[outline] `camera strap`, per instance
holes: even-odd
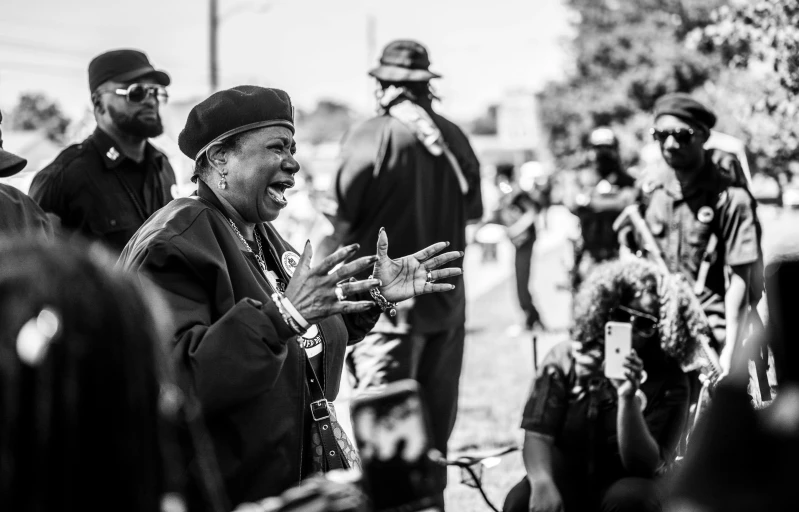
[[[336,469],[347,469],[348,465],[344,461],[340,448],[335,436],[331,418],[331,411],[317,375],[307,356],[303,355],[306,365],[306,384],[311,397],[310,409],[312,418],[317,429],[321,442],[322,454],[324,463],[323,468],[324,472]]]

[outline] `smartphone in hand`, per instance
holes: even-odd
[[[410,379],[389,384],[378,392],[358,396],[353,400],[352,417],[354,436],[361,457],[365,490],[372,502],[372,510],[379,512],[428,510],[434,507],[438,492],[436,482],[441,469],[429,456],[432,449],[429,422],[417,382]]]
[[[632,325],[629,323],[617,322],[607,322],[605,327],[604,368],[605,376],[612,379],[617,379],[624,380],[626,371],[624,364],[632,349]]]

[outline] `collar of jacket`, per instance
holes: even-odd
[[[264,250],[269,252],[272,256],[272,258],[278,268],[268,268],[274,271],[287,283],[290,278],[281,264],[283,253],[290,252],[296,253],[279,235],[270,223],[258,223],[255,226],[265,243]],[[209,185],[205,183],[201,178],[197,180],[198,188],[194,195],[200,198],[220,212],[225,219],[225,224],[228,225],[231,235],[235,238],[237,243],[242,251],[251,252],[251,248],[239,239],[229,224],[228,219],[233,217],[214,192]]]
[[[97,126],[90,139],[100,155],[107,170],[117,168],[124,160],[130,160],[117,146],[116,142],[106,133]],[[147,141],[145,145],[144,161],[155,160],[159,160],[164,156],[158,151]],[[160,160],[158,163],[160,168]]]

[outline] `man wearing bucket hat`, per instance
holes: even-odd
[[[154,69],[145,54],[136,50],[122,49],[103,53],[91,61],[88,68],[89,84],[97,127],[94,133],[81,143],[68,147],[50,164],[39,172],[32,182],[30,194],[44,210],[60,218],[62,227],[92,239],[100,240],[118,253],[146,219],[174,197],[175,175],[165,155],[147,141],[164,132],[158,108],[167,100],[166,86],[170,85],[170,78],[165,72]]]
[[[733,348],[743,335],[746,315],[761,297],[763,288],[763,263],[760,243],[761,229],[756,212],[756,201],[734,168],[738,163],[730,154],[703,148],[716,121],[716,114],[686,93],[672,93],[659,98],[654,107],[655,124],[651,131],[654,140],[659,143],[665,166],[649,169],[639,179],[643,217],[658,244],[670,272],[680,272],[690,280],[708,318],[721,352],[721,364],[725,370],[729,368]]]
[[[336,232],[325,242],[325,251],[330,252],[339,246],[358,242],[364,254],[375,244],[377,230],[384,227],[399,255],[412,248],[425,246],[434,240],[445,239],[451,242],[451,249],[463,251],[466,245],[465,227],[468,222],[482,217],[479,163],[465,135],[457,126],[434,111],[432,105],[435,96],[429,81],[440,76],[431,70],[427,49],[416,41],[398,40],[390,43],[384,49],[379,66],[368,73],[378,81],[379,115],[354,128],[347,136],[341,151],[342,161],[335,180],[335,210],[328,212]],[[405,378],[415,378],[421,384],[430,414],[434,447],[444,453],[456,418],[459,380],[463,354],[465,314],[465,299],[462,277],[445,280],[456,287],[452,293],[420,297],[398,317],[383,316],[367,338],[352,349],[348,363],[360,390]],[[440,490],[446,485],[446,473],[442,471]]]
[[[43,235],[51,239],[53,234],[52,225],[47,216],[35,202],[16,188],[0,182],[0,236],[16,236]],[[23,170],[27,164],[27,160],[3,149],[2,130],[0,130],[0,179],[12,176]],[[2,123],[2,113],[0,113],[0,123]]]

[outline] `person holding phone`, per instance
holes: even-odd
[[[694,333],[706,327],[684,296],[686,291],[648,262],[635,259],[631,261],[615,260],[599,265],[583,284],[575,300],[575,323],[572,329],[572,341],[556,345],[542,363],[523,413],[525,478],[511,490],[504,504],[504,511],[567,512],[632,510],[639,511],[660,510],[661,499],[655,477],[665,471],[675,459],[678,442],[686,423],[689,404],[688,378],[682,369],[695,353]],[[622,359],[620,379],[609,379],[611,351]],[[617,345],[621,353],[625,334],[628,352],[618,354],[606,342]]]

